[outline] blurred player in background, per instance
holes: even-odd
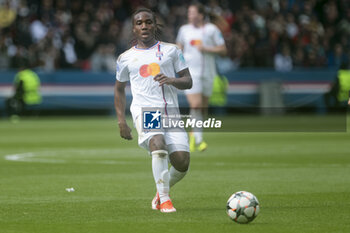
[[[187,89],[192,87],[192,80],[181,51],[176,45],[165,43],[158,40],[159,31],[155,14],[147,8],[141,8],[134,13],[132,18],[133,28],[133,32],[136,38],[136,45],[120,55],[117,61],[117,68],[115,90],[115,106],[121,137],[128,140],[132,140],[131,130],[126,122],[125,115],[125,90],[126,82],[130,81],[133,99],[130,108],[132,115],[133,121],[138,133],[138,141],[139,145],[149,151],[152,157],[152,166],[153,174],[157,189],[156,195],[152,201],[152,209],[160,209],[161,212],[167,213],[176,211],[169,196],[170,187],[182,179],[188,170],[190,158],[188,140],[187,134],[184,130],[180,132],[173,132],[163,131],[161,132],[143,131],[142,122],[142,108],[147,107],[154,107],[164,109],[174,108],[178,109],[177,89]],[[168,169],[168,158],[172,166]],[[178,78],[174,78],[177,73]]]
[[[179,31],[176,40],[177,44],[183,49],[184,55],[190,71],[193,81],[193,85],[191,89],[185,91],[190,107],[190,115],[198,120],[202,120],[207,111],[209,98],[212,93],[212,86],[214,77],[217,75],[215,60],[216,55],[226,55],[226,48],[224,39],[221,32],[214,24],[207,22],[205,10],[202,4],[198,3],[190,5],[188,9],[188,24],[182,26]],[[194,150],[204,151],[207,147],[207,143],[203,141],[203,135],[201,129],[197,129],[190,134],[190,151],[196,151]]]

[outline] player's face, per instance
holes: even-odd
[[[201,13],[200,15],[196,6],[190,6],[188,9],[188,19],[189,23],[194,24],[196,24],[200,22],[202,18],[202,17]]]
[[[140,12],[134,16],[134,20],[133,31],[138,40],[143,42],[144,43],[150,43],[154,42],[155,38],[155,32],[156,26],[153,17],[153,15],[148,12]]]

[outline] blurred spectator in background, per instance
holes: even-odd
[[[19,116],[34,110],[35,106],[41,103],[42,99],[40,91],[40,80],[36,73],[29,68],[29,63],[27,59],[20,59],[18,64],[20,68],[18,73],[15,75],[14,82],[14,95],[10,98],[6,100],[6,107],[8,116]]]
[[[11,40],[9,36],[4,33],[1,33],[0,31],[0,70],[2,70],[6,69],[10,67],[10,56],[8,50],[9,52],[9,45],[8,47],[9,40]]]
[[[350,90],[350,71],[349,64],[347,63],[342,63],[341,67],[340,68],[332,86],[329,92],[325,94],[325,102],[328,108],[341,107],[346,106],[346,102],[348,101]]]
[[[341,63],[348,63],[349,61],[348,56],[343,49],[343,46],[339,43],[338,42],[330,52],[329,50],[328,57],[328,66],[331,67],[340,67]]]
[[[337,94],[336,96],[338,101],[342,106],[348,100],[350,89],[350,69],[348,64],[346,67],[342,67],[338,72],[338,78],[337,76],[338,83]]]
[[[281,72],[291,71],[293,67],[292,56],[291,58],[290,51],[288,45],[284,45],[286,46],[283,46],[281,53],[277,53],[274,58],[274,66],[276,71],[283,71]]]
[[[5,28],[12,24],[15,20],[16,18],[16,11],[10,7],[10,2],[8,1],[1,1],[0,4],[0,28]]]
[[[69,69],[74,68],[77,61],[77,55],[74,48],[75,41],[74,40],[70,35],[66,34],[62,36],[62,45],[60,46],[59,63],[59,67],[63,69]]]
[[[101,53],[105,44],[114,44],[114,58],[130,46],[132,36],[130,16],[132,11],[141,6],[145,6],[156,12],[158,21],[168,26],[164,29],[163,40],[174,43],[179,27],[186,22],[186,9],[190,3],[185,0],[79,0],[72,1],[63,0],[0,0],[0,69],[18,69],[12,59],[29,56],[31,64],[40,69],[47,71],[53,71],[57,69],[70,69],[95,70],[96,59]],[[232,68],[238,69],[242,67],[260,67],[273,68],[275,64],[275,57],[282,54],[283,46],[289,47],[293,68],[314,67],[327,67],[338,69],[342,62],[349,62],[350,46],[350,1],[338,0],[199,0],[205,5],[206,10],[221,16],[216,23],[223,34],[232,64]]]
[[[229,85],[229,82],[226,76],[219,74],[218,74],[214,77],[213,84],[213,89],[212,94],[209,100],[209,103],[212,108],[213,112],[212,113],[216,115],[225,115],[227,110],[226,108],[227,100],[227,93]]]
[[[106,44],[100,44],[97,49],[93,54],[91,58],[91,67],[92,71],[102,71],[115,72],[116,69],[115,64],[115,48],[114,44],[110,43]]]

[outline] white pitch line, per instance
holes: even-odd
[[[140,157],[140,153],[135,153],[135,150],[125,149],[93,149],[89,150],[69,149],[68,150],[52,151],[28,152],[24,153],[12,154],[3,156],[5,160],[16,162],[27,162],[50,163],[70,163],[93,164],[130,164],[136,162],[126,161],[121,161],[117,159],[125,158],[126,154],[128,158],[137,158],[129,155],[133,155],[137,154]],[[116,160],[95,160],[79,159],[80,157],[74,159],[74,156],[70,156],[69,159],[63,159],[47,158],[49,157],[53,157],[61,155],[67,154],[67,152],[71,154],[72,153],[79,156],[88,155],[88,156],[95,155],[97,156],[103,154],[116,154],[115,158]]]
[[[67,161],[63,160],[39,158],[35,158],[36,154],[32,152],[28,152],[28,153],[17,154],[7,155],[5,156],[5,160],[13,161],[18,162],[32,162],[49,163],[64,163]]]

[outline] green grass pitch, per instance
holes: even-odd
[[[248,232],[281,233],[322,232],[343,233],[350,232],[350,130],[346,133],[209,133],[204,136],[209,145],[208,150],[202,153],[196,152],[191,154],[191,165],[189,174],[171,190],[171,196],[177,209],[177,213],[165,214],[151,210],[150,202],[156,192],[151,170],[151,160],[146,151],[138,148],[135,131],[133,141],[124,141],[119,136],[116,120],[111,117],[51,118],[23,119],[15,125],[6,120],[0,120],[0,233],[81,233],[144,232],[205,233]],[[240,225],[231,221],[225,213],[226,202],[231,194],[241,190],[250,191],[258,197],[261,207],[260,215],[250,224]],[[66,188],[75,188],[75,192],[67,192]]]

